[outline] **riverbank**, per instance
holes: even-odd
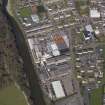
[[[18,89],[14,82],[17,82],[19,84],[25,83],[22,78],[23,78],[23,75],[21,74],[23,69],[21,68],[23,67],[21,62],[18,62],[18,61],[20,58],[19,54],[17,50],[15,41],[14,34],[11,33],[11,28],[9,24],[8,23],[7,16],[4,11],[4,4],[6,4],[7,4],[6,0],[5,3],[4,2],[0,0],[0,25],[1,23],[0,31],[1,29],[0,36],[0,49],[1,47],[0,51],[4,52],[2,53],[4,54],[0,53],[1,64],[0,62],[0,69],[1,67],[0,72],[1,76],[0,77],[0,105],[17,105],[19,101],[20,105],[28,105],[27,101],[21,89]],[[21,79],[21,83],[20,81]]]
[[[16,42],[17,47],[19,54],[21,57],[23,61],[23,67],[24,71],[26,74],[27,79],[29,83],[29,88],[30,94],[29,98],[33,101],[34,105],[45,105],[45,101],[44,99],[42,90],[39,83],[39,79],[35,69],[37,69],[35,65],[34,66],[32,61],[30,52],[28,46],[25,36],[24,31],[23,32],[21,26],[18,21],[18,20],[14,14],[11,15],[9,10],[5,10],[7,9],[7,3],[9,7],[10,6],[13,5],[12,10],[14,6],[13,2],[11,5],[7,2],[9,0],[1,0],[6,2],[2,3],[5,4],[3,6],[4,15],[7,17],[8,23],[11,27],[11,31],[14,35]],[[14,13],[13,11],[12,13]]]

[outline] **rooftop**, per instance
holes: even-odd
[[[65,94],[62,86],[60,81],[54,81],[53,83],[52,81],[52,86],[54,90],[54,92],[56,96],[56,98],[60,98],[65,97]]]
[[[100,18],[100,12],[96,9],[91,9],[90,12],[90,17],[93,18]]]

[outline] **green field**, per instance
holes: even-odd
[[[30,7],[25,7],[20,9],[20,13],[21,17],[27,17],[31,15],[31,11]]]
[[[88,15],[89,11],[88,4],[88,0],[76,0],[76,5],[77,9],[81,15]]]
[[[27,105],[27,104],[23,95],[21,92],[22,91],[18,91],[20,90],[18,89],[13,85],[10,86],[2,90],[0,90],[0,105]]]
[[[94,90],[91,92],[89,99],[90,97],[90,105],[102,105],[102,99],[103,101],[102,96],[102,88],[98,88]]]

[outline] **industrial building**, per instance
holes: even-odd
[[[69,50],[69,46],[67,45],[68,43],[65,43],[68,42],[67,36],[64,36],[64,37],[60,35],[55,35],[53,36],[53,39],[57,46],[57,45],[60,52],[64,52],[66,51]],[[66,37],[66,38],[65,37]],[[64,39],[65,38],[65,39]]]
[[[51,83],[53,84],[52,85],[56,98],[61,98],[65,97],[65,94],[62,86],[60,81],[55,81]]]
[[[36,55],[38,59],[43,57],[47,57],[45,59],[49,58],[50,56],[50,58],[55,56],[59,56],[69,51],[69,42],[68,44],[69,40],[68,37],[65,33],[64,35],[58,34],[50,34],[49,32],[48,37],[49,38],[42,38],[44,37],[40,38],[29,38],[28,41],[30,49],[35,51]]]

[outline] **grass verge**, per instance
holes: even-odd
[[[7,9],[7,10],[12,17],[14,10],[14,5],[16,1],[17,0],[8,0]]]
[[[98,88],[94,90],[93,89],[91,93],[90,94],[90,98],[89,96],[90,100],[90,105],[102,105],[102,98],[103,90],[101,86],[100,88]]]
[[[31,11],[30,7],[25,7],[20,9],[20,13],[21,17],[27,17],[31,15]]]
[[[12,85],[7,87],[7,88],[2,89],[4,90],[0,90],[0,105],[27,105],[25,98],[21,91],[16,87],[12,84]]]

